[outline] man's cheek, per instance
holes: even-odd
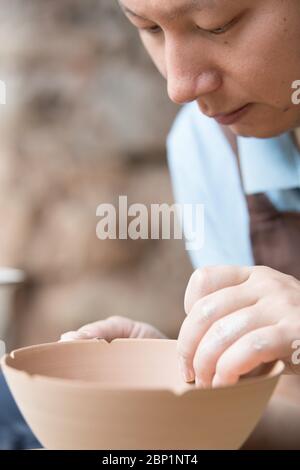
[[[163,77],[166,81],[168,77],[168,76],[166,64],[164,60],[165,59],[158,57],[160,58],[152,58],[153,62],[157,69]]]
[[[147,52],[155,66],[162,76],[167,80],[167,70],[164,53],[164,49],[160,47],[158,48],[148,43],[148,41],[144,38],[143,38],[141,34],[141,39],[144,46]]]

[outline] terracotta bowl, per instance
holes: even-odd
[[[181,377],[177,362],[176,341],[170,340],[127,339],[114,341],[110,344],[103,340],[82,341],[48,344],[21,349],[13,352],[2,359],[2,368],[11,390],[22,413],[39,440],[48,449],[225,449],[238,449],[251,433],[261,416],[283,370],[281,361],[269,366],[264,372],[255,377],[244,379],[236,386],[205,390],[196,389],[193,384],[186,384]]]

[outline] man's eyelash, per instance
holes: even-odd
[[[141,28],[139,28],[143,31],[147,32],[151,34],[157,34],[163,31],[162,30],[159,26],[150,26],[152,27]]]
[[[218,28],[211,30],[204,29],[200,27],[196,27],[201,31],[216,35],[218,35],[225,34],[231,27],[235,25],[235,24],[238,20],[237,18],[233,19],[233,20]],[[141,31],[143,31],[147,32],[151,34],[158,34],[162,32],[162,29],[158,26],[153,25],[155,26],[140,28]]]
[[[215,30],[210,30],[209,32],[213,34],[217,34],[215,35],[226,33],[229,28],[231,26],[227,25],[226,26],[214,29]]]
[[[200,28],[198,29],[202,29],[205,32],[212,33],[210,34],[220,35],[225,33],[232,27],[236,24],[239,18],[234,18],[234,19],[227,23],[225,25],[218,28],[216,28],[212,30],[207,30]]]

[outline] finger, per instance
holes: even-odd
[[[116,338],[126,338],[130,337],[132,330],[134,326],[134,322],[128,318],[122,317],[113,316],[106,319],[85,325],[75,332],[70,332],[66,333],[61,337],[61,341],[71,341],[84,339],[88,339],[99,338],[104,339],[109,342]]]
[[[268,315],[264,315],[258,304],[235,312],[215,322],[204,336],[197,349],[194,357],[193,364],[196,380],[196,385],[203,387],[210,387],[216,372],[217,363],[224,352],[240,338],[252,331],[277,323],[276,318],[270,319]]]
[[[213,387],[220,386],[231,385],[237,383],[240,377],[250,372],[260,365],[266,363],[285,357],[289,354],[289,347],[282,329],[277,323],[275,326],[270,326],[253,331],[244,336],[234,343],[231,347],[227,349],[217,362],[216,369],[216,374],[213,380]]]
[[[190,279],[185,293],[184,306],[186,314],[189,314],[193,306],[197,301],[205,296],[224,288],[240,284],[246,281],[249,277],[251,273],[251,267],[227,266],[212,266],[196,270],[192,275]]]
[[[162,333],[161,331],[147,323],[139,322],[134,322],[134,325],[131,331],[130,336],[132,338],[140,338],[147,339],[145,338],[154,339],[167,339],[167,336]]]
[[[182,325],[179,335],[177,345],[182,372],[186,381],[193,381],[195,377],[193,365],[194,357],[200,341],[214,323],[221,318],[243,308],[253,305],[257,302],[257,298],[254,293],[253,289],[249,289],[246,283],[222,289],[197,301],[189,314],[185,319]]]

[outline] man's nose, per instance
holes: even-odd
[[[197,51],[193,54],[189,51],[185,50],[173,49],[170,47],[166,54],[166,66],[168,86],[168,94],[171,100],[178,104],[184,104],[195,100],[218,90],[222,83],[222,77],[215,67],[212,66],[207,59],[201,57],[201,52]]]
[[[217,91],[220,86],[221,82],[221,78],[213,71],[207,71],[199,73],[196,77],[191,77],[183,75],[168,75],[168,95],[172,101],[178,104],[184,104],[195,100],[201,97]]]

